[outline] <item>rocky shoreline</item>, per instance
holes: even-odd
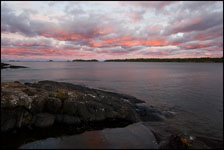
[[[32,128],[33,126],[42,128],[45,127],[49,127],[57,123],[62,123],[72,125],[77,125],[108,120],[115,121],[122,120],[131,123],[139,122],[140,120],[149,121],[159,121],[165,119],[161,112],[153,108],[142,105],[139,104],[144,102],[134,97],[122,94],[103,91],[67,83],[50,81],[41,81],[33,83],[27,83],[23,84],[19,82],[10,82],[2,83],[1,86],[2,90],[1,111],[2,116],[1,131],[5,132],[15,128],[28,127]]]
[[[17,81],[13,82],[9,82],[1,83],[1,129],[2,137],[1,142],[3,147],[12,147],[12,144],[8,141],[14,141],[13,148],[17,148],[22,144],[44,138],[64,135],[71,135],[90,130],[97,130],[106,128],[123,127],[138,122],[162,122],[168,118],[173,117],[174,113],[167,111],[163,111],[147,105],[142,101],[132,96],[94,89],[78,85],[63,82],[47,81],[42,81],[31,83],[21,83]],[[165,145],[163,140],[157,144],[162,143],[161,148],[176,148],[170,144],[171,141],[174,144],[179,141],[177,148],[189,148],[191,145],[189,140],[180,136],[172,137],[167,139]],[[156,138],[159,139],[155,132],[153,132]]]
[[[3,63],[1,63],[1,69],[5,69],[9,68],[14,69],[22,68],[26,68],[28,67],[22,66],[17,66],[9,64]]]

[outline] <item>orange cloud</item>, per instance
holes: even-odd
[[[76,40],[86,40],[88,39],[84,36],[79,34],[72,34],[71,32],[71,34],[64,32],[56,32],[58,31],[51,33],[45,33],[41,34],[41,36],[49,38],[53,38],[58,40],[61,41]]]
[[[107,28],[102,29],[98,29],[93,33],[98,34],[104,34],[102,35],[112,33],[114,32],[114,29],[109,27]]]
[[[129,37],[122,37],[122,38],[107,40],[102,41],[103,44],[113,44],[117,46],[126,46],[130,47],[137,46],[165,46],[169,45],[168,42],[169,41],[146,41],[136,40]]]
[[[166,41],[147,41],[143,42],[145,44],[143,45],[150,46],[167,46],[168,44],[168,42]]]
[[[211,56],[211,53],[207,52],[209,53],[205,53],[206,56]]]
[[[93,47],[98,48],[96,47],[101,47],[101,45],[100,44],[95,42],[92,40],[89,42]]]

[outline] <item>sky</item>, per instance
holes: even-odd
[[[176,58],[209,57],[223,57],[223,1],[79,1],[10,1],[1,2],[1,60],[50,60],[96,59],[100,60],[113,59],[138,58]]]

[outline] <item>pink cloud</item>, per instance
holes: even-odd
[[[78,58],[100,58],[104,57],[108,58],[129,57],[189,57],[191,53],[194,56],[223,56],[223,12],[217,4],[219,2],[205,2],[201,3],[197,2],[167,2],[125,2],[105,3],[97,2],[91,3],[91,7],[95,7],[94,12],[84,8],[90,7],[89,3],[78,2],[77,8],[70,7],[70,3],[56,7],[60,2],[45,8],[40,9],[41,4],[36,6],[29,2],[30,10],[24,9],[20,3],[11,3],[5,2],[1,10],[2,21],[1,28],[1,51],[3,58],[21,57],[25,59],[25,56],[39,58]],[[141,51],[143,54],[136,54]],[[56,8],[59,10],[55,13]],[[96,9],[102,8],[100,11]]]

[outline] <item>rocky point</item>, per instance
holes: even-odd
[[[153,108],[147,107],[139,104],[144,102],[128,95],[115,93],[93,89],[68,83],[49,81],[41,81],[33,83],[27,83],[23,84],[19,82],[9,82],[1,83],[1,120],[1,131],[4,132],[14,129],[19,129],[23,127],[30,127],[28,128],[38,127],[42,128],[52,126],[58,123],[60,124],[77,125],[85,124],[90,122],[113,121],[119,122],[120,121],[124,121],[130,124],[141,120],[156,121],[160,121],[164,119],[164,117],[161,112]]]

